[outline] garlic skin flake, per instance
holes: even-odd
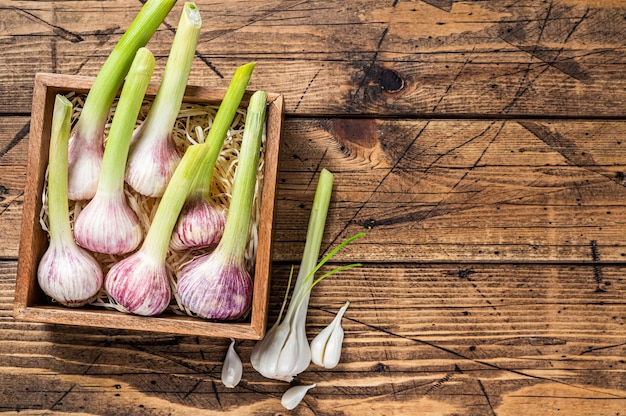
[[[231,338],[231,342],[226,355],[222,369],[221,380],[225,387],[229,388],[233,388],[238,385],[242,377],[243,369],[242,362],[234,348],[235,340]]]
[[[281,399],[281,403],[287,410],[291,410],[298,406],[299,403],[301,402],[308,391],[316,386],[316,383],[311,385],[301,385],[292,387],[287,390],[283,395]]]
[[[333,321],[316,336],[311,342],[310,346],[313,363],[328,369],[334,368],[339,363],[344,335],[344,331],[341,325],[342,318],[350,303],[349,300],[338,312]]]

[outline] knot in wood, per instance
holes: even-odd
[[[397,92],[403,89],[405,84],[404,80],[400,76],[397,72],[389,69],[385,69],[381,72],[380,79],[380,86],[381,90],[389,92]]]

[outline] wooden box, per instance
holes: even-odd
[[[37,74],[35,80],[29,141],[28,160],[14,306],[14,317],[19,320],[48,323],[160,332],[174,334],[220,337],[230,337],[240,339],[261,339],[266,331],[270,282],[275,192],[283,115],[283,96],[278,94],[268,94],[264,176],[261,194],[260,216],[255,266],[252,308],[244,320],[235,322],[216,322],[174,313],[165,313],[156,317],[143,317],[91,306],[79,308],[70,308],[51,303],[44,295],[38,285],[36,276],[38,263],[48,244],[47,235],[40,225],[39,217],[42,206],[42,195],[48,158],[52,112],[56,93],[66,94],[72,92],[83,94],[88,92],[94,79],[89,77],[48,74]],[[225,89],[188,86],[183,102],[220,104]],[[154,98],[158,89],[158,84],[151,84],[146,94],[147,99]],[[248,91],[240,105],[245,106],[252,92]]]

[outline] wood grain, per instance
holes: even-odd
[[[626,80],[618,75],[626,62],[623,45],[626,41],[626,5],[615,1],[497,1],[493,2],[435,0],[420,2],[385,2],[362,0],[344,3],[291,1],[197,2],[204,23],[190,84],[224,87],[237,65],[252,60],[259,62],[250,86],[284,93],[287,113],[325,115],[332,114],[410,115],[564,116],[569,117],[622,116],[625,98],[613,91],[624,91]],[[7,2],[0,10],[3,31],[0,41],[0,55],[10,70],[0,72],[0,112],[28,112],[32,81],[36,72],[94,75],[139,8],[141,3],[116,0],[105,3],[93,1],[34,2]],[[161,75],[182,4],[178,4],[149,45],[157,58],[156,76]],[[38,59],[23,59],[34,54]]]
[[[327,252],[347,237],[363,230],[367,234],[341,251],[326,268],[359,260],[363,265],[327,279],[313,290],[307,322],[309,338],[325,327],[346,300],[352,301],[343,321],[345,339],[341,362],[334,370],[311,365],[295,382],[318,384],[295,410],[287,413],[279,401],[288,384],[262,378],[248,363],[254,342],[238,340],[236,347],[244,362],[244,379],[234,390],[223,387],[219,377],[228,339],[15,321],[12,313],[25,179],[34,75],[39,72],[94,76],[143,1],[0,1],[0,392],[0,412],[9,414],[174,415],[358,415],[517,416],[620,416],[626,408],[626,123],[626,4],[619,0],[539,0],[307,1],[196,1],[204,23],[189,83],[224,88],[237,65],[257,61],[250,87],[284,94],[285,117],[275,206],[270,323],[277,317],[291,266],[299,263],[317,176],[322,167],[335,173],[335,186],[321,251]],[[155,81],[162,74],[182,5],[179,1],[148,45],[157,58]]]
[[[319,169],[325,167],[336,174],[335,187],[323,248],[327,249],[353,234],[366,230],[368,236],[355,242],[337,256],[341,260],[409,262],[474,261],[507,262],[622,262],[626,260],[626,214],[625,199],[626,124],[622,121],[534,120],[452,120],[289,118],[285,124],[280,160],[276,208],[281,218],[274,223],[276,261],[296,261],[302,250],[308,216]],[[0,166],[5,171],[6,209],[1,215],[0,232],[15,236],[18,229],[24,165]],[[9,238],[0,242],[0,255],[17,256],[17,239]],[[17,118],[9,132],[17,130],[24,119]],[[596,246],[598,260],[592,257],[591,244]]]
[[[310,338],[325,326],[346,299],[352,302],[344,318],[345,340],[341,364],[330,371],[313,365],[298,377],[299,382],[318,384],[295,414],[408,414],[415,405],[423,406],[425,414],[502,415],[533,415],[543,406],[575,414],[618,414],[626,403],[626,346],[624,342],[626,281],[621,267],[601,267],[606,290],[598,292],[593,267],[521,265],[443,265],[413,266],[373,264],[336,275],[315,288],[309,309],[308,330]],[[29,409],[92,414],[107,414],[172,413],[214,414],[227,411],[236,414],[266,414],[283,412],[278,399],[288,384],[268,381],[254,371],[248,361],[253,342],[245,341],[237,343],[237,350],[244,362],[244,381],[235,391],[222,387],[219,377],[228,340],[14,322],[9,316],[0,316],[2,334],[0,380],[4,393],[1,410]],[[1,262],[0,272],[2,311],[10,307],[15,262]],[[272,318],[278,314],[281,292],[285,289],[289,265],[276,264],[272,292]]]

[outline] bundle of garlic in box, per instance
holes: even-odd
[[[56,139],[52,140],[47,191],[44,195],[42,223],[50,236],[50,248],[39,265],[38,282],[43,291],[55,301],[70,306],[80,306],[90,303],[145,316],[158,315],[170,307],[176,312],[205,318],[230,320],[242,317],[250,308],[252,296],[251,270],[254,256],[257,213],[255,196],[261,180],[263,139],[267,94],[259,90],[252,96],[247,110],[242,112],[239,107],[255,65],[250,63],[237,68],[218,110],[182,103],[201,27],[200,13],[194,3],[185,3],[158,92],[152,102],[144,99],[156,63],[152,53],[144,46],[175,2],[150,0],[144,6],[102,67],[87,97],[72,97],[81,108],[74,109],[75,129],[69,138],[72,104],[64,97],[58,97],[54,117],[63,128],[53,129]],[[78,252],[88,257],[94,273],[74,273],[71,280],[64,271],[73,266]],[[66,143],[67,150],[60,149],[57,142]],[[123,83],[119,99],[114,98]],[[186,126],[177,128],[182,119]]]

